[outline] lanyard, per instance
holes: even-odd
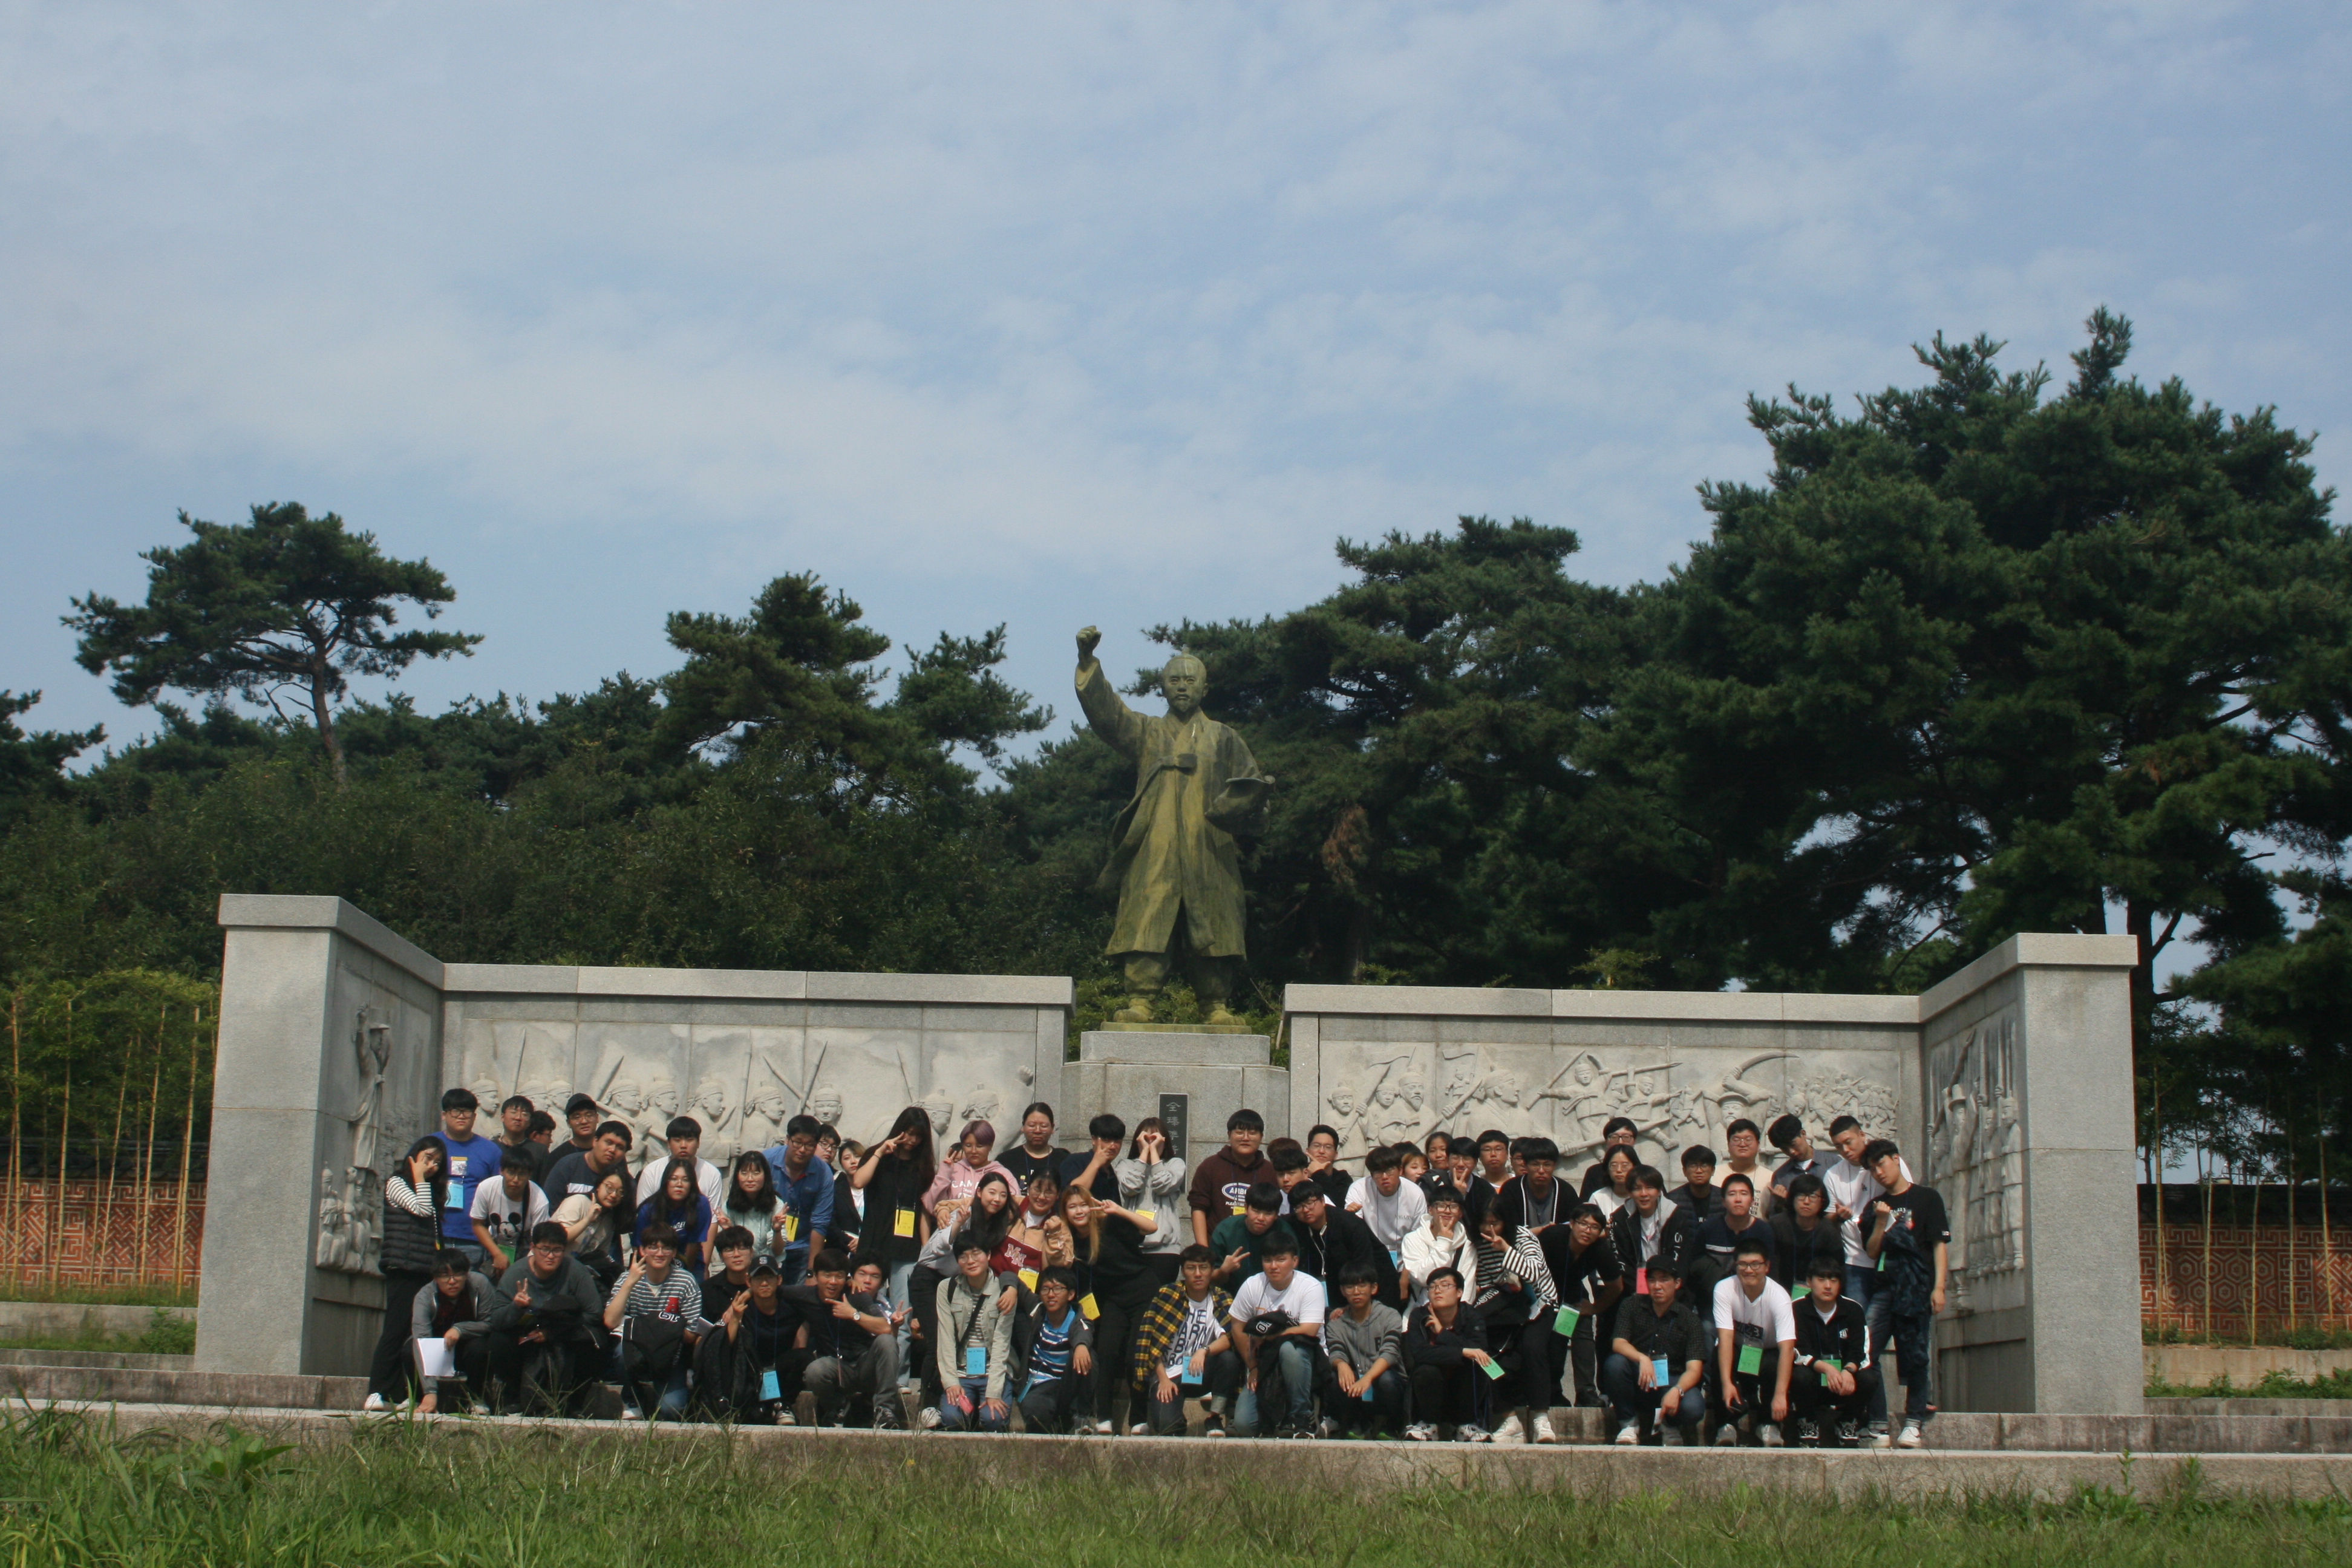
[[[1531,1200],[1528,1205],[1528,1216],[1530,1228],[1539,1229],[1555,1222],[1559,1199],[1559,1183],[1556,1177],[1549,1187],[1546,1205],[1539,1217]]]

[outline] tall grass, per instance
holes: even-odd
[[[991,1486],[985,1473],[994,1445],[908,1442],[902,1451],[814,1443],[787,1451],[731,1446],[722,1433],[670,1442],[508,1428],[362,1427],[350,1446],[281,1450],[226,1426],[198,1438],[110,1438],[101,1420],[19,1408],[0,1431],[0,1564],[773,1564],[1177,1565],[1594,1563],[1754,1568],[1763,1563],[1910,1564],[2340,1563],[2352,1559],[2352,1504],[2142,1499],[2104,1488],[2057,1504],[2000,1497],[1932,1505],[1825,1503],[1814,1496],[1747,1490],[1709,1501],[1653,1492],[1590,1499],[1548,1491],[1469,1492],[1435,1488],[1361,1496],[1268,1479],[1181,1485],[1156,1482],[1145,1459],[1134,1479],[1089,1476]]]

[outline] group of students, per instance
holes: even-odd
[[[903,1428],[964,1430],[1055,1433],[1183,1435],[1197,1399],[1205,1435],[1557,1442],[1555,1403],[1608,1406],[1613,1443],[1919,1446],[1930,1416],[1933,1319],[1945,1304],[1949,1226],[1938,1194],[1916,1182],[1895,1145],[1840,1117],[1819,1151],[1792,1115],[1769,1130],[1781,1161],[1767,1169],[1753,1122],[1729,1125],[1725,1169],[1708,1148],[1683,1150],[1679,1186],[1640,1161],[1630,1120],[1609,1122],[1601,1157],[1571,1185],[1551,1139],[1488,1132],[1369,1150],[1360,1175],[1339,1169],[1336,1131],[1267,1142],[1257,1112],[1235,1112],[1223,1146],[1189,1169],[1158,1119],[1093,1118],[1083,1150],[1060,1148],[1050,1106],[1030,1105],[1007,1152],[986,1121],[970,1122],[942,1156],[926,1109],[910,1105],[870,1149],[803,1115],[725,1171],[699,1156],[701,1127],[689,1116],[668,1123],[666,1150],[630,1172],[632,1129],[580,1095],[564,1107],[571,1142],[554,1147],[551,1117],[520,1098],[499,1107],[503,1137],[481,1137],[476,1097],[460,1088],[443,1096],[442,1130],[417,1141],[386,1184],[383,1257],[389,1304],[366,1405],[583,1413],[601,1384],[618,1384],[627,1414],[766,1424],[788,1421],[804,1394],[818,1424]],[[1905,1390],[1899,1425],[1888,1415],[1894,1383]]]

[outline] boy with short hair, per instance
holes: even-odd
[[[1490,1187],[1497,1196],[1514,1175],[1510,1156],[1511,1139],[1499,1129],[1488,1129],[1479,1133],[1475,1141],[1477,1178]]]
[[[1228,1117],[1226,1146],[1202,1159],[1196,1167],[1188,1197],[1196,1243],[1211,1245],[1211,1232],[1221,1219],[1243,1214],[1249,1187],[1271,1177],[1271,1167],[1261,1149],[1265,1121],[1258,1112],[1244,1107]]]
[[[500,1131],[494,1140],[505,1150],[516,1149],[528,1141],[530,1118],[536,1108],[530,1098],[518,1094],[506,1099],[499,1107]]]
[[[1329,1299],[1321,1282],[1297,1269],[1297,1245],[1286,1230],[1267,1240],[1261,1256],[1262,1271],[1245,1280],[1234,1296],[1228,1321],[1244,1373],[1244,1385],[1234,1402],[1234,1430],[1237,1436],[1251,1436],[1266,1428],[1262,1413],[1269,1406],[1280,1413],[1269,1435],[1279,1437],[1313,1437],[1313,1405]]]
[[[551,1205],[560,1206],[568,1197],[593,1194],[604,1176],[618,1172],[626,1176],[626,1161],[633,1134],[627,1122],[612,1119],[596,1127],[588,1149],[560,1154],[541,1184]]]
[[[1077,1281],[1074,1269],[1058,1264],[1041,1270],[1035,1292],[1020,1286],[1013,1334],[1013,1352],[1024,1372],[1018,1403],[1027,1432],[1089,1435],[1095,1430],[1090,1393],[1094,1353],[1091,1326],[1076,1307]]]
[[[521,1404],[565,1415],[579,1415],[594,1377],[604,1365],[604,1342],[601,1321],[602,1291],[594,1277],[571,1252],[562,1226],[543,1220],[530,1230],[522,1253],[497,1283],[503,1300],[488,1314],[486,1342],[488,1377],[496,1404]]]
[[[1695,1145],[1685,1148],[1678,1158],[1685,1182],[1682,1185],[1669,1190],[1664,1195],[1689,1215],[1693,1227],[1702,1226],[1707,1219],[1722,1211],[1722,1191],[1712,1184],[1717,1160],[1713,1150],[1704,1145]]]
[[[785,1289],[782,1297],[799,1321],[794,1348],[806,1355],[800,1373],[803,1384],[815,1397],[817,1426],[831,1426],[846,1416],[854,1422],[860,1403],[870,1405],[870,1425],[877,1431],[904,1430],[904,1413],[898,1397],[898,1354],[894,1323],[869,1300],[855,1299],[848,1290],[850,1265],[846,1255],[828,1247],[811,1260],[809,1283]]]
[[[788,1119],[782,1142],[761,1152],[769,1167],[772,1184],[785,1210],[771,1238],[772,1248],[778,1252],[786,1286],[794,1285],[807,1272],[810,1258],[825,1246],[833,1227],[837,1174],[817,1156],[822,1124],[814,1117],[803,1112]],[[722,1206],[714,1199],[714,1215]]]
[[[461,1087],[446,1090],[441,1100],[442,1128],[436,1136],[443,1145],[446,1198],[441,1224],[443,1245],[462,1254],[478,1267],[487,1257],[486,1249],[474,1235],[471,1213],[473,1197],[482,1185],[491,1184],[500,1171],[504,1150],[493,1140],[479,1136],[474,1130],[480,1102],[471,1091]]]
[[[1116,1203],[1119,1197],[1115,1164],[1125,1152],[1126,1125],[1120,1117],[1105,1112],[1090,1119],[1088,1125],[1089,1148],[1087,1152],[1071,1153],[1063,1160],[1061,1172],[1064,1187],[1081,1186],[1097,1198]]]
[[[1375,1300],[1380,1279],[1368,1263],[1353,1262],[1340,1269],[1337,1284],[1346,1305],[1326,1323],[1327,1356],[1320,1390],[1324,1415],[1318,1430],[1322,1437],[1346,1436],[1395,1436],[1403,1420],[1407,1391],[1401,1350],[1403,1319],[1391,1305]]]
[[[1768,1130],[1769,1141],[1784,1157],[1773,1173],[1771,1184],[1776,1207],[1789,1201],[1790,1185],[1798,1176],[1808,1174],[1818,1176],[1832,1158],[1818,1152],[1804,1129],[1801,1120],[1792,1113],[1784,1113],[1772,1121]]]
[[[700,1286],[691,1271],[677,1263],[680,1241],[674,1226],[658,1221],[646,1229],[628,1268],[616,1281],[604,1309],[604,1328],[619,1331],[614,1342],[614,1368],[625,1389],[625,1415],[631,1420],[657,1414],[677,1417],[686,1413],[694,1346],[708,1324],[702,1316]]]
[[[1934,1318],[1944,1310],[1948,1280],[1949,1228],[1946,1206],[1938,1193],[1912,1180],[1893,1141],[1881,1139],[1867,1143],[1862,1160],[1883,1192],[1871,1202],[1866,1248],[1878,1266],[1879,1282],[1865,1310],[1874,1359],[1883,1367],[1885,1348],[1891,1337],[1896,1348],[1896,1370],[1906,1390],[1905,1420],[1895,1446],[1917,1448],[1924,1441],[1924,1426],[1932,1415],[1931,1390]]]
[[[1284,1193],[1271,1182],[1259,1182],[1247,1189],[1243,1214],[1218,1221],[1207,1244],[1219,1258],[1215,1278],[1217,1284],[1236,1290],[1244,1280],[1261,1271],[1265,1250],[1278,1237],[1297,1252],[1297,1237],[1289,1226],[1279,1217],[1285,1205]]]
[[[1717,1341],[1715,1394],[1717,1446],[1736,1446],[1742,1423],[1752,1420],[1763,1446],[1780,1447],[1790,1407],[1790,1386],[1793,1370],[1795,1323],[1789,1293],[1769,1276],[1769,1258],[1762,1241],[1752,1234],[1737,1244],[1733,1274],[1714,1288],[1713,1312]]]
[[[1334,1206],[1344,1206],[1347,1193],[1354,1179],[1352,1173],[1338,1167],[1339,1132],[1329,1125],[1318,1124],[1310,1130],[1304,1147],[1308,1158],[1309,1179],[1325,1193]]]
[[[565,1104],[562,1113],[570,1139],[562,1152],[585,1152],[593,1144],[603,1118],[601,1109],[592,1097],[584,1093],[574,1093]]]
[[[1209,1375],[1212,1364],[1233,1348],[1226,1324],[1233,1298],[1213,1282],[1217,1258],[1212,1247],[1195,1244],[1180,1254],[1180,1279],[1160,1289],[1139,1320],[1132,1368],[1134,1389],[1148,1405],[1148,1415],[1130,1431],[1146,1427],[1152,1436],[1181,1436],[1185,1428],[1183,1400],[1207,1394],[1230,1400],[1235,1389],[1212,1387]],[[1211,1436],[1222,1435],[1222,1417],[1211,1411]]]
[[[1444,1422],[1455,1426],[1454,1440],[1470,1444],[1489,1441],[1485,1416],[1492,1402],[1486,1385],[1500,1370],[1486,1340],[1483,1321],[1476,1310],[1462,1301],[1462,1277],[1452,1268],[1439,1268],[1426,1282],[1427,1300],[1412,1310],[1401,1342],[1409,1365],[1414,1422],[1405,1431],[1409,1441],[1435,1441]]]
[[[1751,1212],[1755,1189],[1747,1176],[1733,1172],[1718,1189],[1724,1207],[1698,1227],[1698,1240],[1705,1288],[1711,1291],[1714,1285],[1731,1274],[1735,1251],[1743,1240],[1752,1237],[1766,1248],[1768,1260],[1775,1257],[1772,1228]]]
[[[1583,1202],[1573,1209],[1565,1226],[1554,1226],[1536,1238],[1560,1309],[1555,1310],[1552,1331],[1543,1334],[1545,1384],[1528,1394],[1532,1417],[1538,1424],[1537,1440],[1541,1443],[1549,1426],[1545,1417],[1564,1371],[1571,1373],[1577,1405],[1598,1405],[1596,1335],[1623,1293],[1630,1278],[1607,1238],[1608,1221],[1597,1205]],[[1560,1315],[1563,1310],[1576,1312],[1572,1323]]]
[[[1656,1262],[1646,1269],[1643,1292],[1628,1294],[1616,1309],[1609,1354],[1600,1370],[1599,1382],[1618,1426],[1613,1442],[1622,1447],[1640,1443],[1643,1426],[1655,1418],[1660,1446],[1696,1446],[1706,1405],[1702,1391],[1707,1349],[1707,1331],[1696,1310],[1680,1300],[1684,1281],[1677,1268]]]
[[[488,1260],[487,1271],[493,1279],[504,1274],[533,1229],[550,1217],[549,1200],[534,1181],[538,1169],[535,1147],[527,1142],[503,1150],[499,1179],[479,1184],[469,1206],[468,1220],[473,1237]]]
[[[1631,1290],[1637,1295],[1647,1290],[1644,1270],[1656,1265],[1683,1274],[1690,1265],[1697,1245],[1691,1217],[1664,1195],[1664,1176],[1652,1166],[1637,1166],[1632,1179],[1633,1199],[1610,1216],[1610,1239],[1622,1266],[1636,1271]]]
[[[756,1238],[746,1226],[730,1224],[719,1229],[711,1241],[711,1251],[719,1267],[703,1281],[704,1317],[716,1322],[738,1295],[748,1287]]]
[[[1400,1259],[1402,1237],[1419,1227],[1427,1219],[1427,1200],[1419,1186],[1405,1181],[1402,1157],[1393,1147],[1379,1147],[1369,1152],[1365,1163],[1367,1174],[1350,1186],[1345,1207],[1362,1217],[1394,1265]]]
[[[1794,1305],[1796,1371],[1791,1380],[1791,1403],[1796,1417],[1799,1446],[1852,1447],[1869,1412],[1879,1379],[1864,1310],[1842,1297],[1843,1268],[1834,1254],[1822,1253],[1811,1263],[1807,1298]]]
[[[682,1115],[672,1119],[665,1130],[668,1160],[649,1156],[641,1171],[636,1192],[636,1202],[641,1205],[659,1194],[669,1160],[684,1161],[695,1170],[698,1187],[715,1216],[723,1207],[725,1176],[716,1164],[698,1156],[702,1128],[695,1118]]]
[[[990,1250],[967,1230],[957,1243],[957,1274],[939,1284],[935,1318],[940,1329],[935,1352],[943,1393],[938,1408],[940,1430],[1005,1433],[1011,1415],[1004,1390],[1012,1345],[1013,1313],[1002,1308],[1003,1296],[989,1265]]]
[[[551,1163],[553,1138],[556,1128],[555,1119],[544,1110],[535,1110],[530,1115],[526,1132],[526,1141],[534,1146],[539,1157],[539,1168],[543,1171]]]
[[[1748,1178],[1753,1195],[1751,1213],[1759,1220],[1769,1220],[1773,1204],[1769,1172],[1759,1161],[1760,1132],[1755,1122],[1744,1117],[1730,1121],[1726,1128],[1727,1157],[1725,1169],[1716,1174],[1715,1184],[1721,1189],[1734,1173]]]

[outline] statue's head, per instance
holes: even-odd
[[[1200,709],[1205,698],[1208,683],[1204,666],[1199,658],[1188,653],[1180,652],[1170,658],[1163,667],[1160,679],[1171,714],[1178,718],[1188,718]]]

